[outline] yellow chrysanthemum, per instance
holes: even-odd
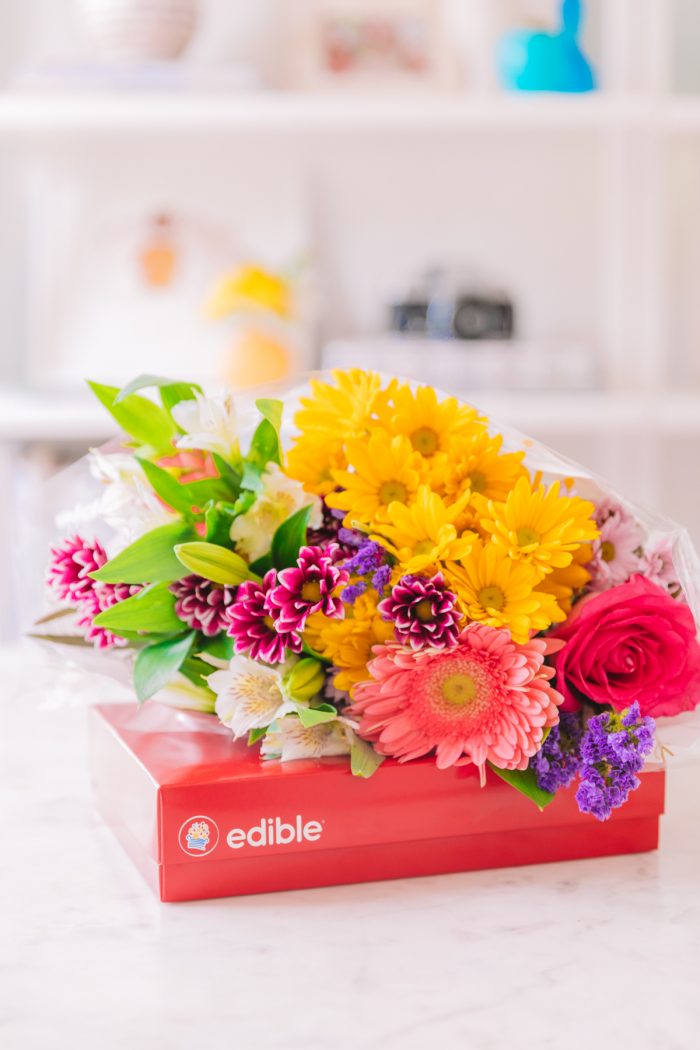
[[[504,502],[489,501],[485,513],[480,520],[481,527],[495,546],[501,548],[509,557],[531,563],[542,576],[556,568],[563,568],[571,564],[574,553],[582,543],[591,541],[599,534],[593,517],[594,505],[578,497],[560,495],[560,482],[556,482],[547,489],[542,485],[533,490],[528,479],[523,477],[518,480]]]
[[[494,627],[507,627],[516,643],[525,643],[533,632],[545,630],[553,623],[564,621],[565,616],[559,608],[553,595],[537,590],[540,577],[532,565],[522,561],[513,561],[503,549],[491,543],[482,544],[477,541],[470,556],[457,565],[448,565],[445,574],[449,587],[456,593],[461,609],[469,620],[481,622]]]
[[[333,471],[344,468],[347,462],[341,442],[318,438],[314,436],[301,435],[287,454],[284,471],[287,476],[301,483],[306,491],[321,496],[325,496],[336,488]]]
[[[406,435],[409,439],[414,449],[428,459],[441,451],[447,451],[450,439],[456,434],[469,434],[475,428],[481,427],[485,421],[472,406],[461,403],[451,396],[440,401],[433,387],[423,386],[414,391],[406,384],[392,388],[392,404],[385,404],[379,407],[378,415],[380,422],[389,433]]]
[[[563,568],[555,569],[544,577],[538,585],[538,589],[553,595],[559,606],[567,615],[571,612],[574,595],[581,592],[591,578],[591,574],[585,567],[591,560],[593,556],[592,547],[588,544],[583,544],[573,554],[573,559],[570,565]]]
[[[466,489],[487,499],[504,501],[519,478],[528,476],[523,463],[525,452],[502,453],[503,436],[499,434],[492,437],[482,426],[467,435],[458,435],[450,440],[441,478],[446,496],[457,496]]]
[[[449,561],[455,561],[468,555],[476,538],[475,534],[470,532],[459,534],[456,525],[468,501],[467,493],[448,508],[443,500],[426,485],[420,485],[414,502],[409,508],[400,503],[392,503],[387,510],[388,522],[377,529],[379,535],[372,537],[381,542],[397,558],[404,574],[419,573]]]
[[[413,449],[408,439],[401,435],[391,438],[382,432],[375,432],[371,437],[347,442],[346,450],[349,467],[353,470],[337,470],[333,472],[334,481],[343,491],[333,493],[326,500],[330,507],[346,511],[345,524],[350,528],[354,521],[369,524],[386,521],[389,504],[396,502],[407,505],[413,501],[420,483],[423,460]]]
[[[301,407],[294,417],[295,424],[303,434],[343,441],[361,437],[373,421],[376,409],[384,403],[386,395],[381,391],[381,377],[377,373],[356,369],[345,371],[332,372],[334,384],[316,379],[311,381],[312,396],[301,398]]]
[[[314,613],[307,622],[304,638],[312,648],[331,661],[338,671],[334,679],[335,688],[352,693],[355,684],[371,677],[366,666],[372,658],[372,647],[390,640],[393,636],[393,624],[384,621],[377,610],[378,598],[375,593],[369,591],[356,599],[353,605],[346,606],[346,617],[341,620],[332,620]]]

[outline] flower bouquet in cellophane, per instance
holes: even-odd
[[[118,446],[89,453],[89,468],[101,491],[90,511],[78,509],[75,527],[52,547],[47,580],[52,606],[37,634],[104,651],[109,660],[131,665],[136,697],[209,713],[268,762],[341,756],[360,777],[381,776],[386,757],[408,764],[431,755],[438,769],[470,765],[488,787],[487,770],[544,808],[562,788],[574,791],[579,810],[605,821],[638,787],[641,768],[654,753],[656,722],[689,721],[700,699],[700,650],[696,636],[696,556],[683,530],[631,507],[598,480],[538,444],[496,427],[470,404],[399,379],[354,370],[318,376],[281,399],[263,398],[238,410],[231,395],[205,396],[197,385],[144,375],[121,390],[92,383],[93,390],[127,436]]]

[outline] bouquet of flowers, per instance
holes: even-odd
[[[495,428],[473,407],[428,388],[358,370],[320,376],[282,400],[259,398],[254,412],[237,412],[231,396],[206,397],[197,385],[144,375],[123,389],[90,384],[128,439],[89,456],[90,471],[103,487],[98,503],[75,514],[81,529],[52,547],[47,588],[56,605],[40,622],[73,626],[51,638],[107,651],[132,665],[135,695],[210,713],[268,760],[348,755],[353,774],[369,777],[387,756],[405,762],[432,755],[438,768],[472,763],[484,781],[486,767],[542,807],[574,780],[579,809],[604,821],[639,784],[638,774],[654,748],[655,721],[693,710],[700,701],[700,649],[694,615],[695,555],[683,531],[632,509],[594,478],[528,439]],[[91,513],[99,536],[84,532]]]

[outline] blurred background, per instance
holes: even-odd
[[[246,388],[318,367],[369,366],[413,376],[474,400],[498,420],[524,430],[603,474],[628,496],[685,523],[700,543],[700,291],[700,6],[693,0],[249,0],[0,0],[0,474],[4,505],[0,523],[0,636],[15,637],[36,605],[50,526],[44,479],[113,432],[109,417],[83,388],[86,376],[117,385],[144,371]]]

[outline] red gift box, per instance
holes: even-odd
[[[663,811],[665,776],[662,769],[646,770],[627,804],[603,824],[578,812],[572,789],[560,792],[544,812],[489,771],[484,789],[473,766],[438,770],[432,757],[403,764],[388,759],[369,780],[352,777],[347,759],[299,760],[287,763],[260,761],[257,749],[232,740],[230,732],[210,716],[176,711],[155,703],[139,708],[124,704],[97,705],[90,712],[91,769],[98,807],[146,879],[163,901],[187,900],[647,851],[657,848],[659,817]]]

